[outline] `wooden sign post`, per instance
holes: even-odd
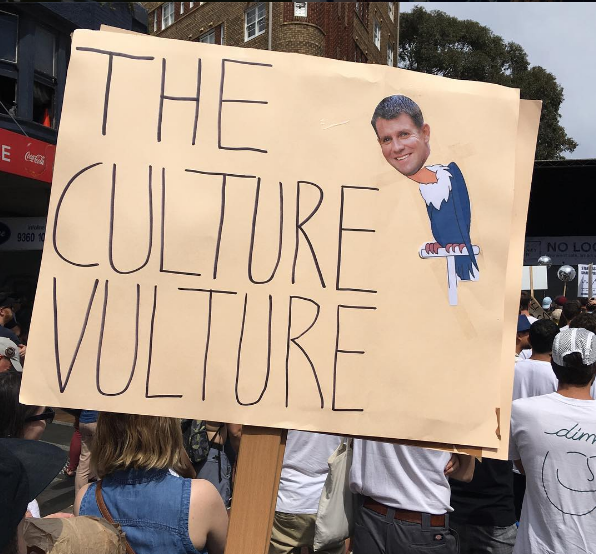
[[[245,426],[243,432],[229,524],[229,530],[225,554],[267,554],[269,545],[284,452],[287,431],[279,429]]]

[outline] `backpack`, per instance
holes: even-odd
[[[206,428],[206,424],[204,420],[182,420],[183,441],[185,449],[192,463],[196,464],[205,460],[209,454],[210,446]]]

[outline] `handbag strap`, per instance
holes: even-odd
[[[102,515],[110,524],[115,525],[116,524],[109,511],[107,507],[103,498],[102,489],[102,482],[100,479],[96,484],[95,497],[99,510]],[[124,541],[127,554],[135,554],[135,552],[124,535]]]

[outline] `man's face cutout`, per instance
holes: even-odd
[[[574,449],[558,454],[549,451],[545,457],[542,468],[542,485],[549,502],[562,513],[575,516],[582,516],[592,513],[596,508],[596,456],[587,455]]]
[[[388,120],[380,118],[376,120],[376,127],[378,138],[384,157],[391,166],[405,176],[412,176],[420,170],[430,155],[430,126],[425,123],[421,128],[417,127],[409,115],[402,113],[396,118]]]

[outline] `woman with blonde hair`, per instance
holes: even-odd
[[[184,451],[180,423],[172,418],[112,413],[100,413],[91,453],[92,463],[100,481],[86,485],[77,494],[74,508],[75,514],[101,517],[120,524],[130,545],[129,553],[143,554],[164,553],[196,553],[223,554],[226,540],[228,518],[221,497],[213,485],[205,480],[184,478],[189,463]]]

